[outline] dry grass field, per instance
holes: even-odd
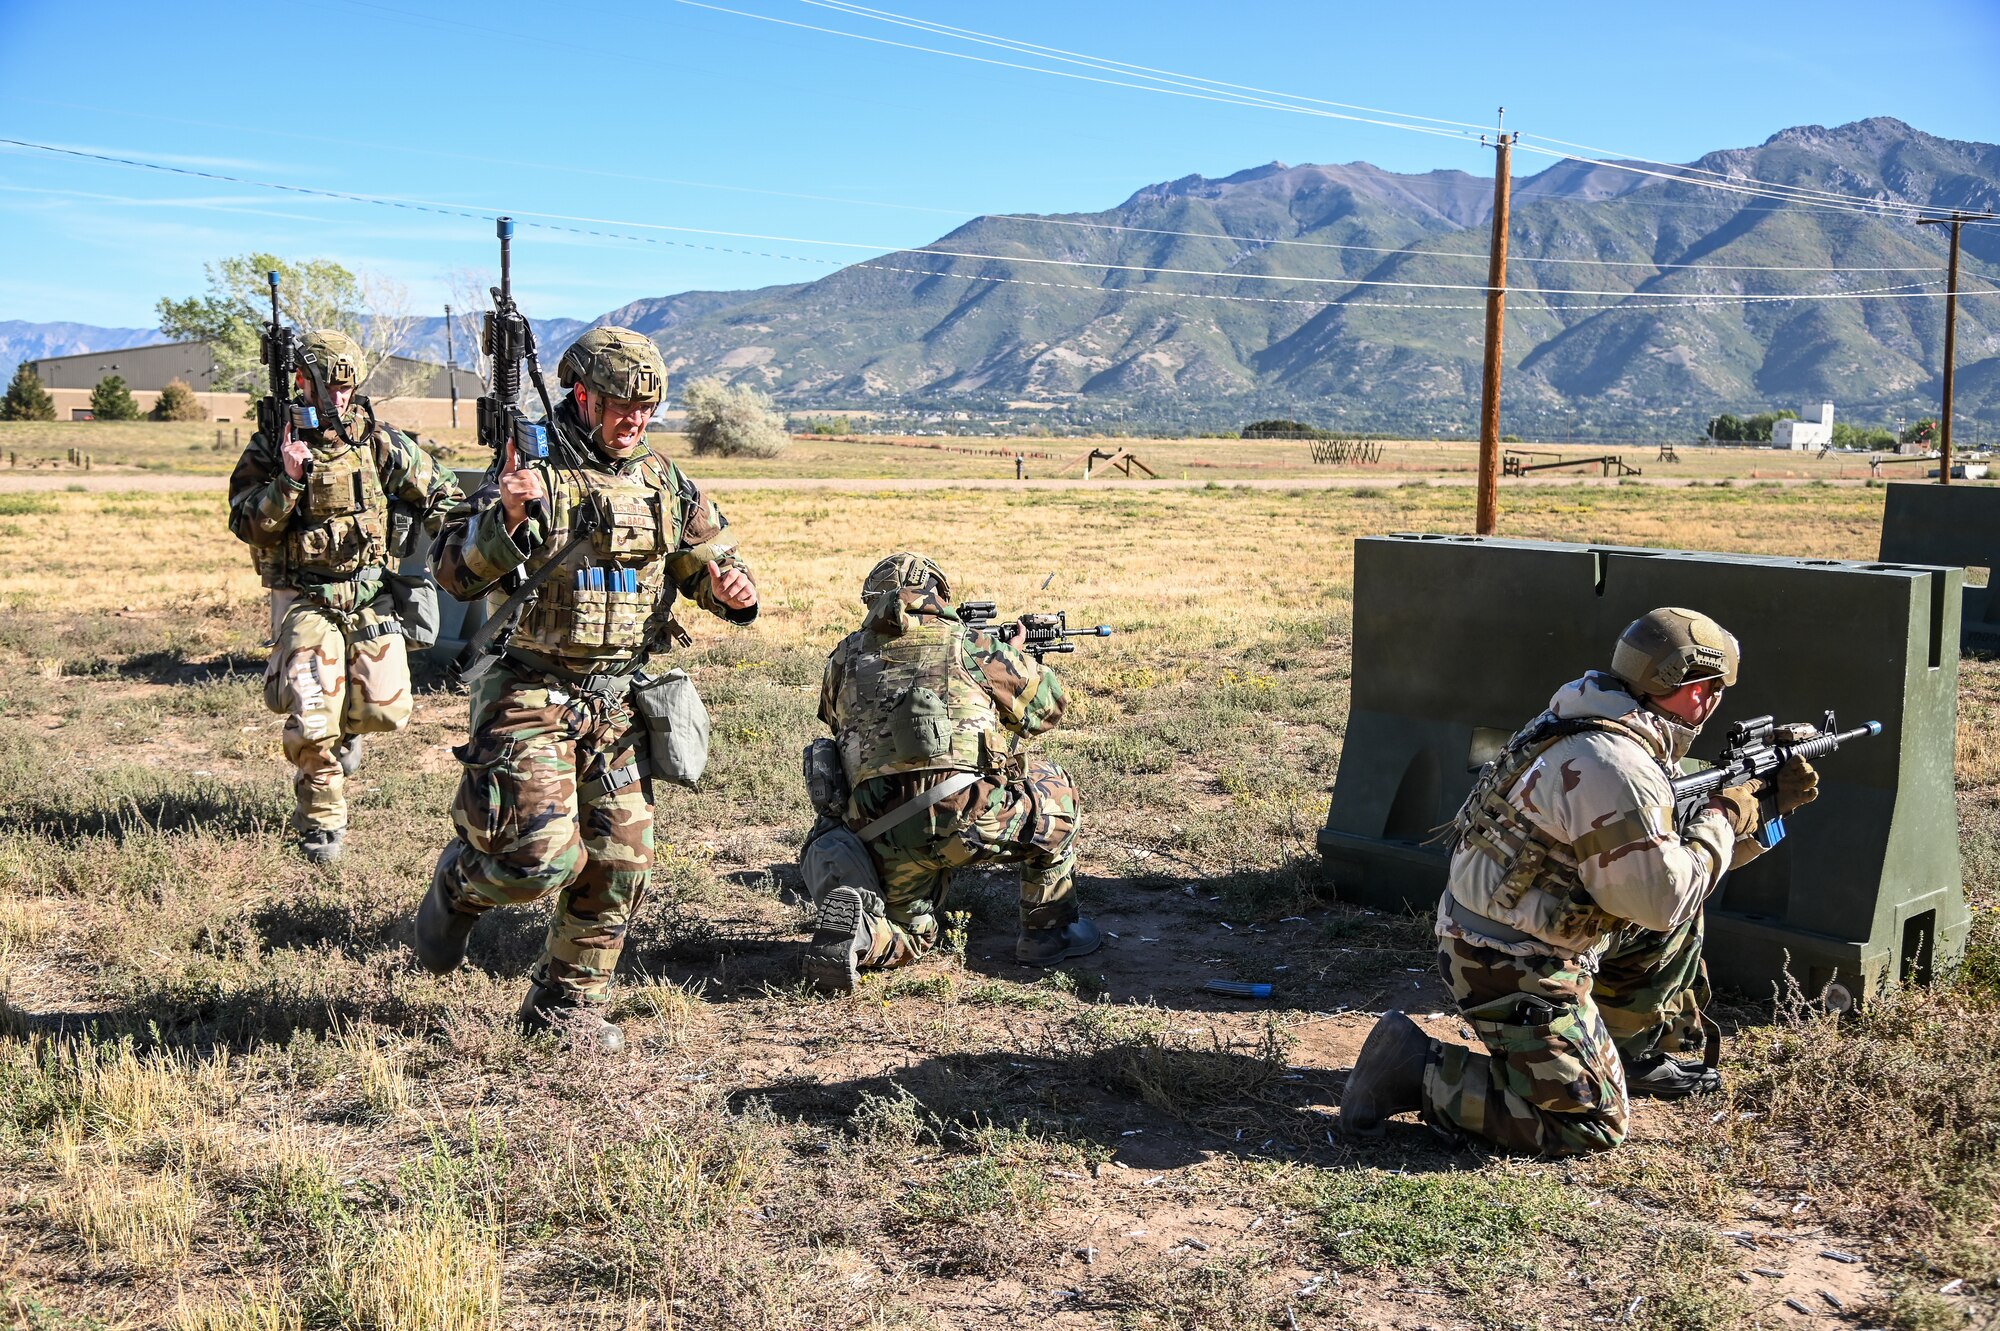
[[[999,438],[801,438],[779,459],[698,459],[703,476],[752,478],[806,476],[852,479],[1013,479],[1013,453],[1022,453],[1029,478],[1081,477],[1081,458],[1092,449],[1129,448],[1162,479],[1198,481],[1243,479],[1398,480],[1421,476],[1467,480],[1475,470],[1477,445],[1459,442],[1406,441],[1385,443],[1378,462],[1335,465],[1313,463],[1305,441]],[[255,426],[249,420],[226,423],[76,422],[0,424],[0,482],[12,472],[59,474],[73,470],[67,459],[71,449],[90,454],[94,469],[226,476]],[[1634,483],[1712,481],[1725,478],[1859,481],[1870,475],[1866,457],[1777,453],[1767,449],[1681,447],[1675,464],[1659,460],[1659,444],[1544,445],[1531,442],[1507,448],[1533,454],[1531,465],[1563,458],[1578,461],[1612,453],[1643,473]],[[486,459],[470,428],[422,432],[422,439],[461,466],[483,466]],[[654,444],[683,462],[691,456],[683,435],[655,432]],[[1542,476],[1605,479],[1603,467],[1577,465]],[[1895,464],[1882,469],[1888,479],[1917,479],[1923,464]],[[1100,475],[1109,485],[1123,478]]]
[[[617,1008],[634,1048],[609,1061],[518,1035],[512,1017],[543,929],[537,911],[495,912],[474,933],[471,968],[440,981],[409,962],[407,924],[446,832],[464,699],[428,691],[407,734],[370,742],[345,861],[316,872],[282,848],[286,771],[260,689],[266,605],[214,493],[0,493],[0,1304],[18,1327],[239,1331],[551,1328],[1119,1328],[1125,1331],[1311,1327],[1962,1327],[2000,1311],[2000,662],[1963,663],[1959,784],[1963,857],[1979,924],[1966,968],[1843,1022],[1757,994],[1730,1000],[1725,1098],[1638,1110],[1632,1141],[1606,1158],[1547,1165],[1452,1151],[1413,1123],[1360,1150],[1333,1133],[1342,1078],[1376,1009],[1445,1012],[1425,924],[1339,905],[1312,860],[1347,713],[1353,536],[1402,529],[1470,530],[1470,490],[1417,484],[1388,489],[731,494],[726,504],[762,585],[765,614],[751,631],[702,620],[688,661],[715,716],[716,757],[703,790],[662,793],[654,893],[635,927]],[[966,593],[1122,627],[1062,663],[1081,701],[1046,748],[1076,771],[1085,804],[1080,895],[1115,940],[1069,973],[1042,976],[1011,964],[1012,880],[974,875],[952,903],[969,914],[962,947],[836,1001],[800,992],[793,855],[811,816],[797,775],[824,652],[853,624],[860,574],[898,544],[940,553]],[[1880,490],[1811,486],[1510,490],[1510,534],[1839,557],[1873,554]],[[1207,978],[1276,979],[1278,1000],[1258,1006],[1203,993]]]

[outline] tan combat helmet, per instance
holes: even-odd
[[[921,553],[905,551],[892,554],[879,561],[869,572],[862,587],[861,598],[864,604],[882,593],[900,588],[920,589],[932,586],[942,600],[949,601],[952,594],[948,578],[935,562]]]
[[[593,391],[610,398],[657,403],[664,399],[667,386],[667,370],[661,352],[649,338],[633,330],[616,327],[601,327],[586,331],[563,353],[558,370],[559,385],[566,390],[579,381]]]
[[[1692,610],[1664,606],[1647,613],[1626,628],[1613,648],[1611,672],[1642,695],[1661,697],[1674,692],[1687,683],[1710,678],[1719,679],[1725,687],[1736,684],[1741,649],[1736,638],[1711,617]]]
[[[360,346],[352,338],[335,329],[320,329],[302,338],[299,347],[301,362],[317,366],[319,380],[329,388],[353,388],[360,382],[364,355]],[[310,383],[315,377],[308,368],[305,372]]]

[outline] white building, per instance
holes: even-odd
[[[1832,402],[1823,402],[1820,406],[1818,421],[1782,419],[1774,423],[1772,433],[1772,447],[1800,451],[1831,446],[1834,410]]]

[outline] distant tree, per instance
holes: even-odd
[[[1708,427],[1708,438],[1720,442],[1740,442],[1744,437],[1744,422],[1732,414],[1725,413],[1711,420]]]
[[[1933,419],[1926,418],[1906,427],[1899,436],[1899,442],[1906,444],[1917,444],[1927,447],[1934,446],[1937,438],[1937,422]]]
[[[94,418],[103,421],[130,421],[140,419],[141,411],[121,375],[112,374],[104,377],[92,391],[90,403]]]
[[[1304,436],[1314,438],[1331,437],[1331,433],[1299,421],[1282,418],[1273,418],[1250,423],[1242,428],[1241,434],[1245,439],[1260,436]]]
[[[792,440],[782,416],[773,411],[768,397],[747,386],[726,386],[717,378],[700,378],[685,384],[682,395],[686,416],[686,431],[696,455],[774,457],[783,452]]]
[[[29,364],[21,362],[4,396],[0,398],[0,421],[52,421],[56,419],[54,402]]]
[[[152,419],[158,421],[197,421],[207,419],[208,412],[195,396],[189,385],[183,381],[174,379],[162,390],[150,414]]]
[[[215,359],[215,388],[220,391],[262,392],[265,370],[259,358],[261,332],[270,315],[268,272],[280,273],[280,316],[302,334],[321,329],[336,329],[355,339],[365,354],[360,389],[382,400],[421,391],[431,372],[392,360],[407,345],[416,320],[408,311],[407,291],[398,284],[373,273],[356,274],[334,261],[319,259],[293,264],[265,252],[228,257],[205,266],[208,292],[180,300],[164,297],[155,305],[161,331],[171,339],[208,342]]]
[[[1878,449],[1895,447],[1897,436],[1893,431],[1878,426],[1861,426],[1838,420],[1833,426],[1832,442],[1835,447],[1845,449]]]

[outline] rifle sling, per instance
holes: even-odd
[[[579,526],[549,560],[533,573],[528,575],[467,642],[451,666],[451,675],[459,676],[483,655],[500,635],[511,628],[513,620],[530,597],[562,568],[568,555],[590,536],[589,526]]]
[[[982,774],[978,772],[960,772],[944,780],[858,829],[855,835],[865,843],[872,840],[978,782]]]

